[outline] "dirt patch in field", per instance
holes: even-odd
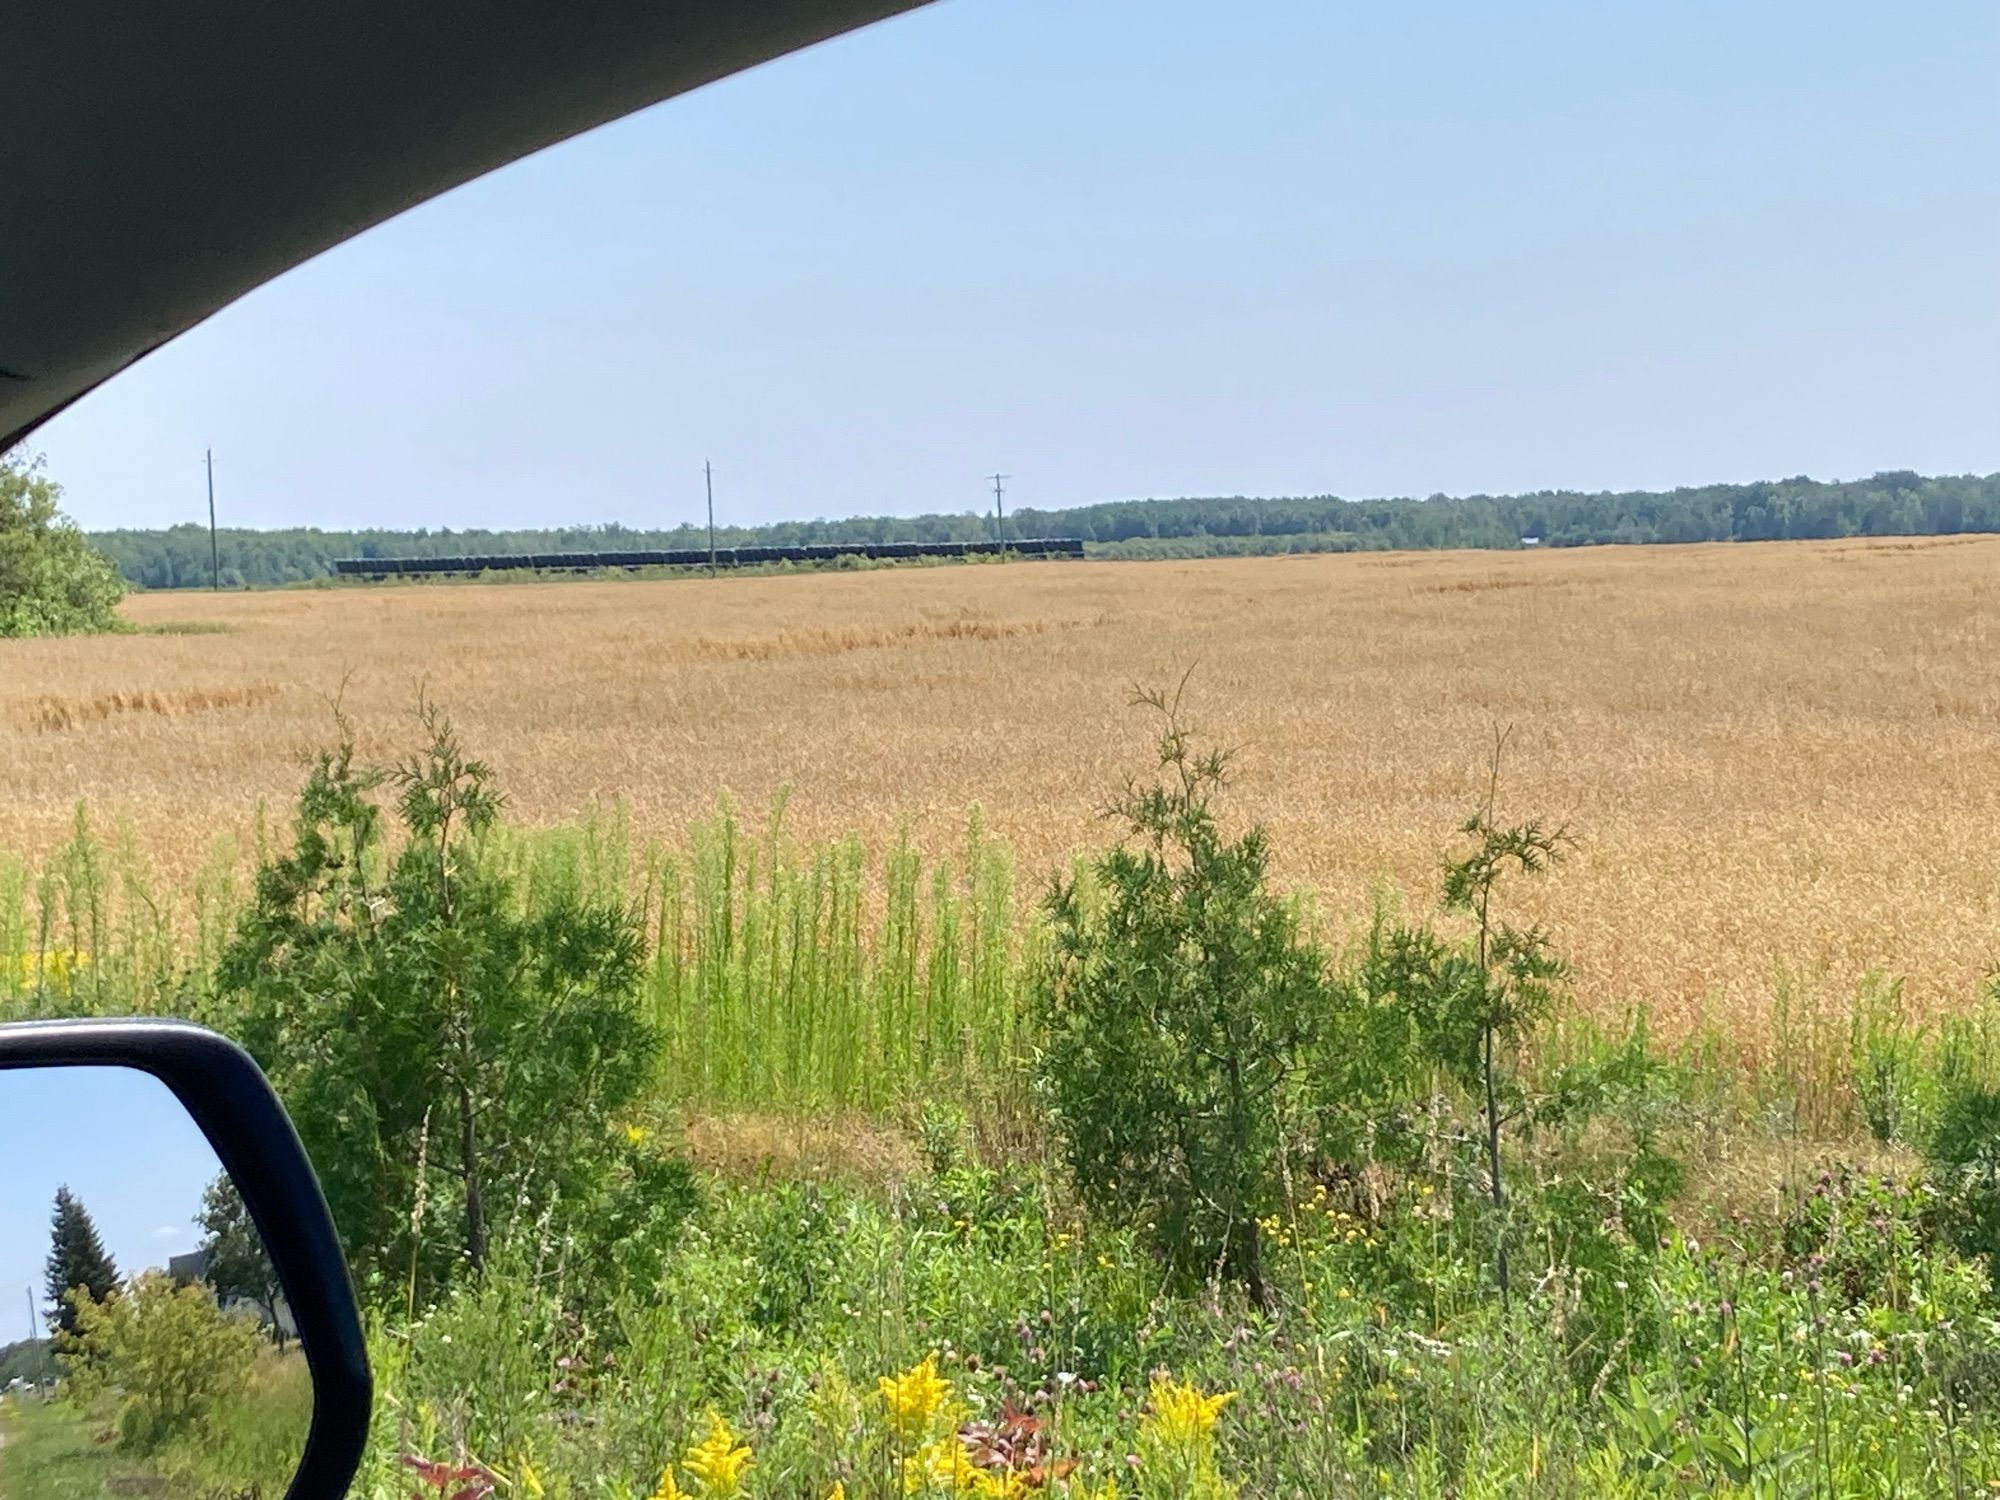
[[[920,1166],[915,1147],[903,1133],[860,1116],[800,1119],[762,1114],[698,1116],[685,1123],[683,1141],[693,1164],[732,1179],[746,1181],[769,1175],[789,1180],[842,1180],[886,1189],[915,1175]]]

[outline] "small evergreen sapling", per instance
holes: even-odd
[[[1147,691],[1135,700],[1162,718],[1154,780],[1131,783],[1108,811],[1128,829],[1128,840],[1094,860],[1089,890],[1074,879],[1057,882],[1049,898],[1054,956],[1041,984],[1047,1031],[1037,1075],[1071,1171],[1087,1199],[1142,1225],[1165,1262],[1185,1282],[1215,1276],[1240,1282],[1258,1305],[1267,1301],[1257,1221],[1280,1203],[1293,1093],[1327,1009],[1326,958],[1301,931],[1293,907],[1267,889],[1269,846],[1261,827],[1228,839],[1217,821],[1212,802],[1228,783],[1226,753],[1199,749],[1174,697]]]

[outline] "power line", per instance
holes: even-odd
[[[716,535],[713,503],[712,464],[705,460],[704,469],[709,535],[709,562],[711,577],[715,575],[717,567]]]

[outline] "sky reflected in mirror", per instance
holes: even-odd
[[[65,1184],[89,1212],[121,1276],[167,1265],[169,1257],[194,1250],[202,1237],[195,1222],[204,1190],[222,1170],[211,1145],[171,1091],[150,1075],[130,1068],[96,1066],[0,1070],[0,1345],[28,1336],[28,1298],[32,1295],[38,1318],[47,1316],[45,1282],[54,1195]]]

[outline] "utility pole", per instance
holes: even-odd
[[[1004,549],[1006,538],[1003,501],[1003,481],[1012,477],[998,472],[991,476],[994,485],[997,538]]]
[[[211,447],[206,452],[207,486],[208,506],[211,537],[211,580],[212,590],[219,591],[219,554],[217,541],[213,473],[213,456]]]
[[[41,1342],[40,1325],[32,1287],[25,1289],[30,1319],[29,1328],[30,1344],[37,1344]],[[48,1367],[48,1351],[44,1350],[38,1365],[36,1386],[45,1398],[48,1391],[48,1381],[45,1372]]]
[[[717,552],[713,503],[712,464],[705,460],[704,469],[710,548],[710,567],[711,577],[715,576],[717,569]]]

